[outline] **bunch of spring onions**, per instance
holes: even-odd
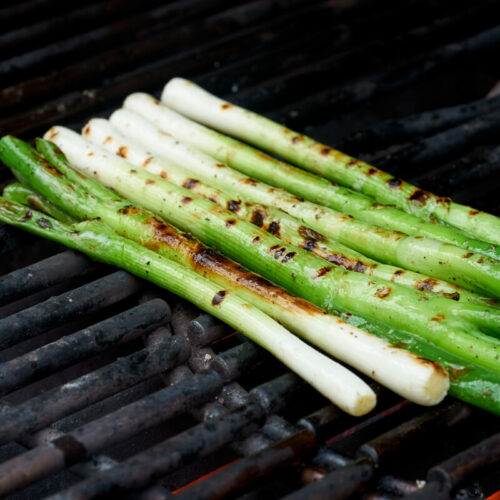
[[[365,414],[376,404],[373,390],[356,375],[330,358],[336,358],[412,401],[426,405],[438,403],[447,393],[500,414],[500,298],[499,219],[432,195],[264,118],[223,101],[185,80],[175,79],[167,84],[162,97],[164,104],[145,94],[132,94],[108,120],[93,119],[84,127],[83,136],[63,127],[52,127],[34,149],[12,136],[0,140],[0,157],[22,183],[6,187],[0,206],[0,219],[80,250],[100,260],[113,263],[169,289],[233,326],[267,349],[336,404],[353,415]],[[202,124],[216,128],[291,162],[285,163]]]

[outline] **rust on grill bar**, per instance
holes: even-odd
[[[0,223],[0,495],[14,494],[13,498],[75,499],[116,496],[146,500],[173,498],[261,498],[468,499],[488,497],[500,488],[500,446],[498,418],[450,398],[434,409],[419,408],[372,383],[380,402],[373,413],[356,420],[329,403],[259,347],[208,314],[139,279]],[[108,116],[130,92],[145,91],[158,96],[169,77],[186,76],[210,91],[385,168],[419,186],[499,215],[499,66],[494,64],[500,45],[496,0],[385,0],[239,0],[230,5],[222,0],[159,1],[3,0],[0,13],[3,30],[0,36],[0,131],[31,140],[57,122],[77,130],[93,116]],[[0,165],[2,187],[13,180],[9,171]]]

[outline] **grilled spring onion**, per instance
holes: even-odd
[[[193,173],[186,170],[180,165],[155,156],[140,147],[132,140],[119,133],[106,119],[92,119],[84,128],[85,136],[93,142],[126,159],[131,163],[170,181],[176,185],[185,187],[196,193],[221,205],[236,213],[239,217],[249,221],[263,228],[283,241],[305,249],[323,258],[332,263],[352,270],[411,287],[418,290],[431,291],[459,301],[497,307],[496,301],[449,283],[389,265],[379,263],[335,241],[331,240],[302,224],[295,218],[278,209],[243,201],[239,193],[227,193],[206,184],[193,177]],[[58,161],[56,156],[50,161]],[[127,121],[123,127],[127,129]]]
[[[308,202],[281,189],[275,188],[242,174],[218,162],[211,157],[162,133],[154,124],[127,110],[120,110],[112,115],[111,121],[119,130],[140,143],[147,150],[171,159],[175,163],[180,164],[202,180],[224,191],[240,193],[249,201],[277,207],[300,220],[309,227],[381,262],[387,263],[447,281],[456,283],[466,288],[495,297],[500,297],[500,261],[470,252],[465,252],[461,248],[419,236],[411,236],[373,226],[331,209]]]
[[[145,117],[167,133],[241,172],[271,185],[283,188],[293,194],[315,203],[329,207],[371,224],[405,233],[409,235],[420,235],[444,242],[454,244],[468,250],[499,259],[500,249],[482,241],[474,240],[458,229],[430,222],[391,206],[381,204],[362,194],[342,186],[337,185],[325,178],[303,170],[278,160],[239,141],[208,128],[181,115],[147,94],[135,93],[126,98],[124,107]],[[295,136],[291,139],[294,144],[302,140],[302,136]]]
[[[492,215],[453,202],[448,198],[440,197],[403,181],[364,162],[360,161],[252,112],[233,105],[210,94],[186,79],[174,78],[165,87],[161,99],[172,108],[191,118],[255,145],[305,169],[360,192],[383,204],[393,204],[410,214],[414,214],[427,220],[432,216],[463,231],[471,236],[496,245],[500,245],[500,219]]]
[[[47,134],[65,153],[72,165],[127,198],[151,210],[179,228],[189,231],[205,243],[220,249],[229,257],[327,311],[341,310],[353,312],[395,328],[415,332],[460,357],[500,372],[498,357],[500,342],[483,332],[498,334],[500,321],[498,312],[475,305],[461,303],[435,296],[422,298],[422,293],[395,284],[325,265],[325,261],[299,248],[285,245],[280,240],[250,223],[237,219],[233,213],[219,207],[214,203],[134,166],[92,144],[68,129],[54,126]],[[10,138],[3,138],[7,153],[3,154],[5,162],[12,166],[9,154],[15,155],[18,149]],[[31,158],[27,154],[24,161],[29,163]],[[46,197],[39,187],[32,186]]]
[[[500,414],[500,382],[497,374],[470,363],[466,363],[462,360],[436,347],[417,336],[387,328],[382,325],[367,321],[351,314],[345,314],[351,323],[355,323],[375,332],[380,337],[391,343],[402,346],[424,358],[436,360],[449,372],[452,377],[449,394],[493,412]],[[58,169],[65,174],[66,179],[60,179],[60,183],[64,182],[66,189],[71,189],[66,180],[73,179],[72,185],[84,186],[86,191],[86,197],[91,199],[97,192],[93,187],[100,189],[99,196],[94,197],[107,202],[118,201],[115,194],[102,189],[100,185],[92,185],[93,181],[89,179],[76,178],[74,171],[68,168],[65,159],[56,146],[38,139],[37,146]],[[402,394],[405,384],[409,384],[409,392],[415,400],[419,393],[419,384],[425,382],[418,376],[412,375],[406,370],[414,370],[406,360],[398,370],[400,376],[394,377],[390,382],[391,387],[398,383]],[[168,238],[163,243],[169,242],[179,263],[185,261],[183,251],[193,247],[176,244],[184,239]],[[256,292],[261,290],[255,287],[255,281],[242,283],[236,278],[238,285],[238,291],[247,288]],[[197,259],[196,271],[206,274],[207,268]],[[57,175],[54,169],[38,169],[38,172],[51,172],[51,175]],[[76,208],[70,195],[68,200],[73,212]],[[160,248],[160,252],[167,252],[167,246],[162,245],[155,248]],[[212,251],[210,255],[221,263],[220,257]],[[384,358],[383,364],[395,362],[390,358]],[[219,272],[225,273],[224,267],[216,267]],[[375,378],[381,377],[380,373],[370,374]],[[65,196],[58,196],[57,201],[65,200]],[[282,304],[274,295],[272,301]],[[211,268],[210,276],[218,276],[212,272],[215,268]],[[188,237],[186,242],[193,242],[192,237]],[[271,306],[267,300],[262,304]],[[282,313],[276,319],[283,317]],[[358,354],[352,353],[356,358]]]
[[[3,198],[15,203],[26,205],[37,210],[50,215],[59,221],[70,224],[76,220],[31,189],[17,182],[5,187],[2,194]]]
[[[195,272],[133,242],[117,235],[100,222],[93,221],[67,225],[39,212],[2,200],[0,204],[0,220],[83,252],[102,261],[119,266],[138,276],[149,280],[186,299],[240,331],[270,352],[330,400],[352,415],[363,415],[375,407],[376,397],[371,388],[358,377],[345,368],[304,343],[267,315],[230,291],[221,290],[220,286],[200,276]]]
[[[53,144],[40,140],[36,146],[58,170],[59,174],[40,168],[30,177],[34,185],[50,186],[50,194],[60,201],[61,208],[67,209],[77,218],[100,216],[102,221],[119,233],[125,235],[164,256],[190,268],[257,307],[309,342],[353,366],[404,397],[418,403],[427,405],[436,403],[446,391],[446,381],[441,368],[377,338],[330,315],[302,299],[294,297],[211,250],[145,211],[124,200],[100,200],[97,191],[93,191],[89,181],[83,190],[79,182],[68,185],[66,173],[71,174],[71,170]]]

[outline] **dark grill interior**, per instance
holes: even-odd
[[[168,498],[176,491],[177,498],[362,498],[366,499],[421,498],[484,498],[500,488],[500,427],[498,418],[449,398],[432,410],[415,406],[378,387],[379,403],[373,414],[357,419],[342,414],[268,355],[218,321],[146,282],[0,224],[0,495],[26,499],[46,497],[72,499],[105,497],[155,499]],[[500,157],[500,88],[498,2],[487,0],[326,1],[268,0],[225,2],[220,0],[68,2],[57,0],[3,1],[1,6],[0,65],[0,131],[31,140],[55,123],[79,129],[92,116],[106,116],[129,92],[148,91],[158,96],[164,84],[174,75],[190,78],[214,93],[255,110],[438,193],[500,216]],[[0,168],[1,183],[11,182],[10,171]]]

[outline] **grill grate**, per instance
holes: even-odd
[[[111,496],[147,499],[182,498],[366,498],[481,498],[499,488],[500,475],[488,470],[500,461],[499,427],[497,418],[450,398],[434,409],[419,408],[373,384],[380,401],[374,413],[358,420],[341,413],[265,353],[220,322],[146,282],[0,224],[0,491],[11,498],[91,498]],[[71,2],[33,0],[21,2],[3,1],[0,16],[6,28],[0,38],[0,131],[32,139],[56,122],[78,129],[92,116],[105,116],[131,91],[158,92],[171,76],[187,76],[213,92],[284,122],[430,189],[499,215],[499,98],[484,98],[500,79],[499,69],[493,63],[500,44],[494,0],[413,0],[376,2],[372,0],[241,0],[230,5],[220,0]],[[0,182],[11,182],[10,171],[0,166]]]

